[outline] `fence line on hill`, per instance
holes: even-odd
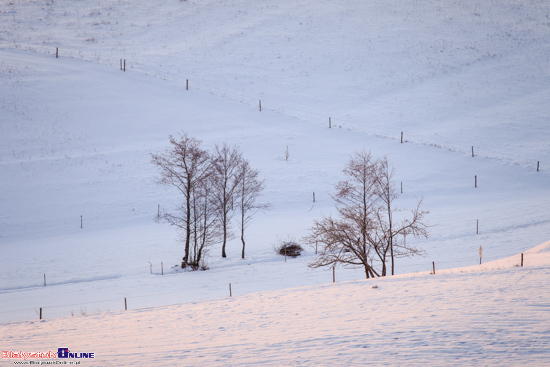
[[[48,306],[42,306],[38,305],[35,307],[12,310],[1,310],[0,314],[21,313],[34,311],[40,319],[47,315],[46,310],[73,307],[79,307],[81,315],[88,315],[87,308],[95,304],[103,304],[116,302],[119,306],[119,310],[128,309],[128,305],[132,306],[132,300],[141,299],[153,299],[157,296],[190,294],[197,291],[204,289],[206,285],[200,285],[195,287],[169,291],[114,298],[109,298],[91,301],[85,301],[76,303],[60,304]],[[167,301],[160,304],[153,302],[149,302],[147,306],[142,306],[133,309],[135,310],[154,307],[162,307],[181,304],[192,303],[225,297],[232,297],[239,285],[250,284],[262,284],[263,280],[259,281],[253,280],[233,280],[226,282],[220,282],[206,287],[219,289],[220,293],[219,297],[206,297],[177,302],[172,296],[172,301]],[[422,263],[417,263],[424,266],[426,270],[418,273],[416,272],[408,274],[410,276],[415,276],[428,273],[436,275],[442,273],[449,274],[457,274],[466,272],[457,267],[456,273],[452,268],[437,268],[437,265],[444,264],[457,264],[457,262],[442,262],[436,263],[427,261]],[[516,259],[509,259],[507,265],[498,264],[496,269],[504,269],[524,266],[524,253],[503,257],[491,257],[483,258],[487,261],[502,259],[503,260],[515,256],[519,257]],[[334,267],[329,269],[332,273],[319,282],[296,285],[309,287],[313,286],[326,285],[337,282],[337,273]],[[478,266],[478,269],[474,268],[469,272],[485,271],[494,269],[495,268],[484,267],[483,264],[468,264],[461,267]],[[268,278],[271,281],[300,277],[296,273],[282,276]],[[246,292],[240,295],[254,293],[260,293],[275,290],[271,289],[261,290],[261,285],[258,291]],[[365,277],[350,279],[344,279],[343,282],[351,282],[365,280]],[[391,275],[385,277],[373,278],[370,280],[381,279],[387,279],[392,277]],[[102,313],[101,309],[96,309],[96,312],[90,312],[90,314]],[[277,290],[290,289],[294,287],[282,288],[276,287]],[[59,283],[52,286],[55,287],[67,283]],[[159,274],[151,274],[154,276],[163,276]],[[397,274],[396,276],[408,275],[406,274]],[[71,309],[71,315],[74,316],[74,312]],[[173,275],[176,273],[172,272],[167,274]],[[107,308],[107,312],[110,312],[110,308]],[[58,315],[54,317],[64,317]],[[38,284],[35,288],[39,288]]]
[[[186,90],[192,89],[204,92],[251,106],[258,106],[258,98],[245,95],[197,81],[193,81],[189,85],[189,78],[181,77],[169,72],[162,73],[158,71],[148,71],[145,65],[133,60],[129,67],[142,74],[183,85],[185,82]],[[66,57],[88,61],[112,67],[118,67],[123,59],[126,64],[127,56],[116,59],[111,57],[107,58],[100,53],[79,50],[63,49],[56,47],[41,45],[17,43],[5,44],[8,48],[20,49],[37,53],[48,54],[58,57]],[[358,126],[349,127],[344,124],[346,119],[333,116],[327,111],[323,113],[293,106],[292,111],[299,112],[299,116],[295,113],[291,113],[288,108],[269,101],[262,103],[263,98],[260,98],[260,111],[271,111],[292,117],[321,122],[330,128],[334,126],[343,127],[349,130],[356,130]],[[469,154],[471,149],[472,158],[474,155],[474,146],[470,146],[458,148],[447,142],[434,143],[421,138],[411,138],[410,133],[404,138],[405,132],[401,131],[392,136],[385,134],[369,133],[372,135],[404,142],[433,146],[437,148]],[[513,164],[517,155],[507,152],[499,152],[484,148],[484,156],[490,158],[501,159],[507,156]],[[538,173],[542,168],[541,161],[531,162]],[[475,156],[479,156],[477,150]]]

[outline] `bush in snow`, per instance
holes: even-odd
[[[303,249],[299,244],[292,240],[288,240],[286,241],[281,241],[276,247],[276,252],[281,255],[296,258],[294,257],[300,256]]]

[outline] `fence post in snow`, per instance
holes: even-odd
[[[161,275],[163,275],[163,262],[161,262]]]
[[[539,169],[540,161],[537,161],[537,172],[539,172]]]
[[[125,310],[127,310],[127,300],[125,296],[124,300],[125,306]]]
[[[46,285],[46,275],[44,272],[44,288]]]
[[[435,274],[435,263],[433,260],[432,264],[432,268],[433,270],[432,274]]]
[[[188,90],[188,79],[186,79],[186,90]]]
[[[261,112],[262,109],[261,104],[261,100],[259,100],[259,111]]]
[[[81,230],[83,227],[83,217],[81,214]]]
[[[58,58],[58,49],[56,46],[56,58]]]
[[[401,132],[401,145],[403,142],[403,132]]]
[[[524,261],[524,255],[525,254],[521,253],[521,267],[523,267]]]
[[[125,73],[125,70],[126,62],[124,58],[123,66],[123,70]]]
[[[475,188],[477,188],[477,175],[475,175]]]
[[[476,223],[476,234],[479,234],[479,220],[477,220]]]
[[[329,130],[331,127],[331,117],[329,117]]]
[[[472,157],[474,157],[474,148],[472,145]]]
[[[332,271],[333,269],[333,283],[335,283],[335,267],[334,265]]]
[[[42,319],[42,307],[40,308],[40,312],[39,317],[41,321]]]
[[[313,203],[315,203],[315,192],[313,192]]]
[[[229,296],[232,297],[232,292],[231,283],[229,283]]]

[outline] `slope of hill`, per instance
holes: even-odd
[[[130,311],[115,311],[98,314],[4,324],[0,325],[3,338],[2,351],[57,353],[58,348],[67,348],[74,353],[94,353],[94,360],[81,359],[82,364],[110,366],[131,365],[167,365],[171,364],[236,366],[249,365],[302,365],[321,366],[334,365],[357,366],[363,365],[456,366],[470,365],[543,366],[549,360],[550,330],[547,316],[550,299],[548,276],[550,272],[550,241],[525,254],[526,267],[479,272],[474,266],[459,273],[384,278],[258,293],[243,296]],[[499,267],[499,263],[490,263],[488,267]]]
[[[545,1],[484,3],[473,1],[340,2],[318,1],[263,3],[247,1],[161,1],[149,3],[101,1],[20,1],[0,3],[0,249],[0,321],[32,320],[41,306],[48,317],[119,310],[125,296],[133,309],[224,297],[231,282],[237,295],[329,283],[333,274],[306,268],[315,251],[309,248],[302,258],[286,262],[273,253],[273,244],[284,238],[305,236],[313,220],[334,210],[330,195],[350,154],[364,148],[377,157],[387,155],[404,190],[398,204],[407,209],[420,198],[429,212],[430,238],[414,243],[426,251],[426,258],[398,259],[397,274],[430,271],[433,260],[440,271],[479,263],[478,246],[483,246],[487,261],[514,256],[548,240],[550,229],[550,178],[550,130],[548,125],[550,6]],[[216,246],[211,251],[209,272],[182,273],[176,270],[183,251],[172,228],[154,223],[158,205],[169,208],[178,200],[177,193],[155,184],[156,171],[150,162],[150,154],[168,149],[168,135],[181,131],[202,140],[207,149],[224,142],[238,145],[267,183],[262,200],[272,203],[272,210],[257,215],[250,228],[247,259],[239,259],[239,241],[229,242],[229,259],[222,259]],[[337,269],[337,281],[363,278],[361,270]],[[126,61],[126,71],[120,71],[120,60]],[[291,154],[287,162],[284,156],[287,145]],[[515,260],[501,268],[516,266]]]

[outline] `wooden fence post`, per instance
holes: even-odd
[[[315,192],[313,192],[313,203],[315,203]]]
[[[477,188],[477,175],[475,175],[475,188]]]
[[[329,117],[329,130],[331,127],[331,117]]]
[[[163,275],[163,262],[161,262],[161,275]]]
[[[540,161],[537,161],[537,172],[539,172],[539,169]]]
[[[127,310],[127,300],[125,296],[124,300],[125,306],[125,310]]]
[[[39,315],[41,321],[42,319],[42,306],[40,309],[40,314]]]
[[[403,132],[401,132],[401,143],[403,143]]]
[[[435,268],[435,263],[433,260],[432,265],[433,270],[432,274],[435,274],[436,273]]]
[[[81,230],[83,227],[83,217],[81,214]]]
[[[476,234],[479,234],[479,220],[477,220],[476,223]]]
[[[474,148],[472,145],[472,157],[474,157]]]
[[[58,49],[56,46],[56,58],[58,58]]]
[[[126,61],[124,58],[123,65],[123,70],[125,73]]]
[[[335,283],[335,267],[334,265],[332,271],[333,269],[333,283]]]
[[[46,285],[46,275],[44,272],[44,288]]]
[[[231,298],[232,296],[232,292],[231,283],[229,283],[229,294]]]
[[[521,253],[521,267],[525,266],[524,265],[524,255],[525,254]]]

